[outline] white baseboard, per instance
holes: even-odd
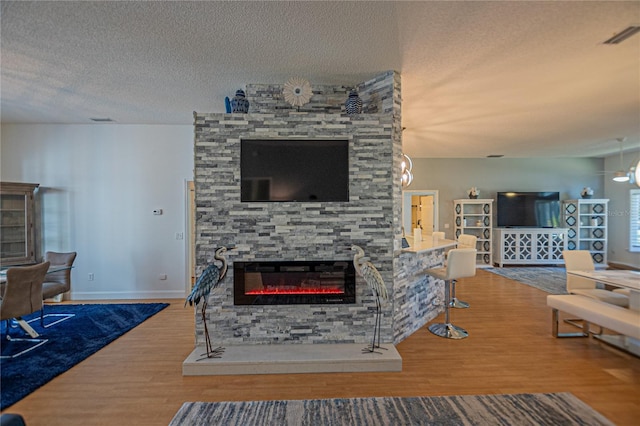
[[[184,291],[174,290],[169,291],[144,291],[110,292],[71,292],[71,297],[68,299],[72,301],[83,300],[115,300],[138,299],[184,299],[185,297]]]

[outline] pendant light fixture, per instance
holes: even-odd
[[[402,154],[403,158],[401,164],[401,182],[403,187],[409,186],[413,179],[412,168],[413,166],[411,158],[407,154]]]
[[[629,177],[629,172],[624,170],[623,157],[623,142],[624,142],[626,138],[617,138],[617,139],[620,143],[620,161],[621,169],[615,172],[614,175],[613,180],[616,182],[628,182],[630,178]]]

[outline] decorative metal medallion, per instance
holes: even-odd
[[[593,248],[596,250],[603,250],[604,246],[602,241],[596,241],[594,242],[593,243]]]
[[[568,249],[570,250],[574,250],[576,249],[576,245],[574,241],[569,241],[568,244]]]
[[[604,212],[604,205],[602,204],[595,204],[593,207],[593,212],[599,214]]]
[[[604,237],[604,233],[603,229],[598,228],[593,230],[593,236],[596,238],[602,238]]]
[[[575,230],[575,229],[572,228],[568,230],[568,237],[571,238],[575,238],[577,234]]]
[[[461,206],[460,204],[456,204],[455,209],[456,213],[459,214],[461,213]]]
[[[577,209],[575,204],[571,203],[570,203],[566,205],[566,207],[565,211],[569,214],[573,214],[576,210]]]
[[[576,220],[575,217],[571,216],[569,217],[568,217],[566,221],[567,225],[572,226],[574,226],[576,224]]]
[[[310,101],[312,94],[312,89],[310,83],[304,79],[295,77],[288,80],[284,85],[283,95],[286,101],[293,106],[301,107]]]

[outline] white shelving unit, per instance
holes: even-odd
[[[460,234],[476,235],[477,239],[477,257],[476,262],[479,267],[492,267],[493,257],[492,251],[493,247],[492,240],[493,216],[493,199],[456,199],[454,202],[454,222],[455,226],[454,230],[456,240]]]
[[[563,201],[563,216],[564,226],[568,227],[567,244],[567,250],[586,250],[590,251],[594,264],[598,267],[607,267],[608,209],[608,199],[573,199]]]

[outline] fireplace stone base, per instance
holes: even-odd
[[[183,376],[214,375],[276,374],[311,373],[366,372],[402,372],[402,359],[393,344],[384,344],[381,353],[362,353],[364,344],[280,344],[277,345],[235,345],[227,346],[225,351],[221,358],[200,359],[205,351],[204,346],[197,346],[191,354],[183,361]]]

